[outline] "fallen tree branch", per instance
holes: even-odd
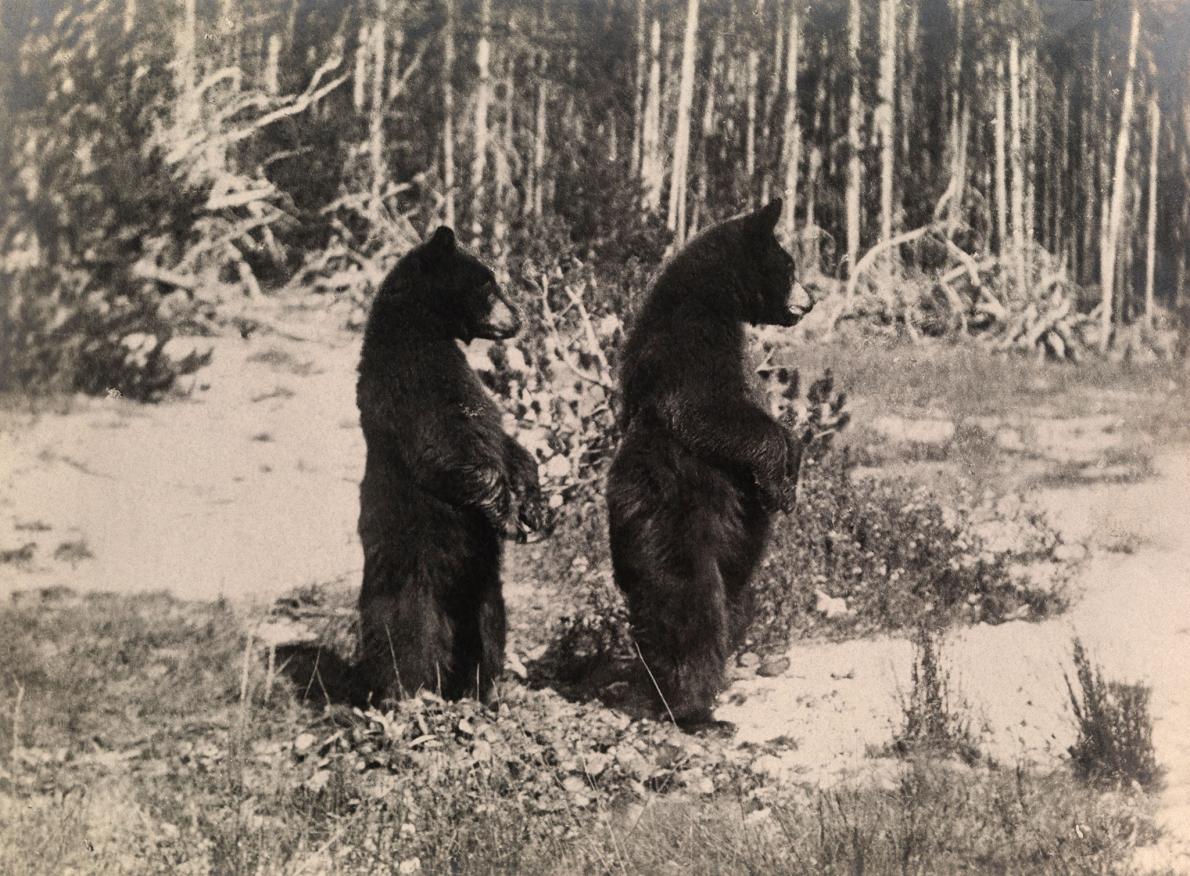
[[[136,263],[131,270],[136,278],[158,282],[176,287],[194,293],[197,284],[193,278],[171,270],[163,268],[142,261]]]
[[[589,313],[586,308],[582,297],[571,284],[564,284],[564,288],[569,298],[577,310],[589,346],[600,364],[603,374],[610,374],[611,368],[599,342],[598,337],[594,329]]]
[[[859,260],[850,273],[846,289],[847,298],[853,297],[860,276],[872,263],[878,255],[887,250],[919,238],[936,229],[936,224],[932,223],[928,225],[904,232],[886,240],[879,242],[865,253]]]
[[[609,392],[614,391],[614,386],[599,375],[582,368],[569,353],[562,341],[558,331],[554,315],[548,301],[548,276],[543,273],[541,283],[536,283],[530,278],[525,278],[536,286],[540,294],[544,318],[547,322],[551,344],[559,358],[567,368],[583,381],[600,387]]]

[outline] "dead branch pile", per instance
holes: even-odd
[[[1056,360],[1077,362],[1100,343],[1100,305],[1088,306],[1095,297],[1069,277],[1065,261],[1034,243],[1017,256],[1024,262],[1023,268],[1008,254],[1001,256],[967,252],[955,243],[945,225],[937,223],[902,233],[874,246],[858,262],[848,281],[818,280],[836,300],[828,322],[829,329],[844,319],[863,319],[901,331],[916,341],[921,335],[957,335],[977,338],[997,350],[1023,352]],[[1111,355],[1117,358],[1146,359],[1172,357],[1178,347],[1176,331],[1145,329],[1139,325],[1115,330]],[[929,270],[920,267],[927,256],[943,265]]]

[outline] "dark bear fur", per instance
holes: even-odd
[[[359,532],[364,552],[364,575],[360,601],[362,668],[374,697],[400,697],[424,688],[451,699],[472,694],[485,699],[503,666],[506,624],[500,577],[502,539],[547,527],[548,512],[540,498],[535,459],[501,430],[501,413],[469,367],[457,340],[511,338],[520,324],[487,266],[458,246],[452,231],[445,227],[404,256],[385,281],[371,308],[358,369],[357,402],[368,453],[360,493]]]
[[[791,510],[800,456],[800,442],[772,417],[756,397],[745,367],[745,323],[792,326],[801,318],[787,303],[794,281],[794,262],[772,233],[782,207],[780,199],[759,211],[725,221],[701,233],[676,254],[653,283],[627,341],[621,375],[623,440],[608,475],[610,545],[616,582],[626,596],[634,637],[666,706],[680,723],[696,724],[709,720],[714,699],[723,687],[725,662],[746,632],[752,607],[748,584],[766,546],[773,510]]]

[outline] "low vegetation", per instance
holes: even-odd
[[[909,691],[903,695],[901,707],[904,723],[889,749],[898,756],[929,757],[956,757],[969,765],[978,762],[980,754],[972,728],[968,705],[952,691],[949,671],[944,664],[942,638],[937,630],[924,625],[918,629],[914,638],[914,652]]]
[[[949,873],[975,862],[985,872],[1117,872],[1126,870],[1133,847],[1154,839],[1150,802],[1141,794],[1102,796],[1061,772],[1048,775],[908,762],[882,783],[824,791],[766,786],[752,768],[765,749],[728,749],[713,736],[696,738],[590,704],[577,704],[510,679],[493,709],[421,696],[389,712],[300,704],[291,685],[268,673],[266,655],[250,645],[244,620],[225,605],[184,603],[165,596],[81,596],[60,591],[25,595],[0,614],[0,702],[0,870],[13,873],[224,872],[638,872]]]
[[[1160,774],[1152,741],[1152,719],[1149,708],[1151,691],[1146,685],[1104,679],[1103,669],[1093,663],[1082,642],[1076,638],[1072,646],[1076,683],[1065,677],[1078,735],[1069,752],[1075,772],[1081,777],[1101,785],[1151,788],[1160,780]]]

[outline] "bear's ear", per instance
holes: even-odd
[[[454,252],[456,245],[456,235],[450,227],[444,225],[437,228],[426,243],[424,251],[431,261]]]
[[[753,229],[759,234],[766,235],[773,232],[782,215],[783,201],[782,197],[778,197],[751,215]]]

